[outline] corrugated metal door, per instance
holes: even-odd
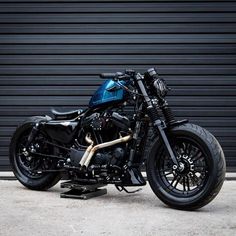
[[[142,72],[149,67],[156,66],[161,74],[173,89],[169,96],[169,100],[179,118],[187,117],[193,122],[201,125],[207,128],[217,136],[223,147],[226,155],[228,168],[236,165],[236,109],[236,14],[236,1],[131,1],[121,0],[117,1],[95,0],[84,1],[46,0],[37,1],[29,0],[13,0],[4,1],[0,0],[0,132],[0,169],[9,169],[8,154],[8,148],[10,137],[18,123],[28,116],[42,114],[50,114],[50,107],[57,107],[68,109],[85,106],[96,88],[101,82],[97,75],[102,72],[110,72],[121,71],[127,68],[133,68]]]

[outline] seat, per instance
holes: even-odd
[[[73,119],[77,117],[85,111],[82,109],[74,110],[66,112],[63,112],[57,111],[54,109],[51,110],[51,111],[54,116],[55,119],[58,120],[68,120]]]

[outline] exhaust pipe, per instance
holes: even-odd
[[[82,155],[82,159],[80,161],[79,165],[82,166],[84,165],[84,163],[86,160],[90,152],[93,147],[94,142],[90,139],[89,135],[86,135],[85,139],[87,143],[88,143],[90,144],[86,150],[83,156]]]
[[[86,141],[91,144],[86,150],[86,151],[83,156],[80,162],[80,165],[85,167],[86,168],[87,168],[95,152],[99,149],[101,149],[107,147],[112,146],[116,144],[129,141],[132,137],[131,133],[130,135],[125,136],[115,140],[99,144],[93,147],[93,142],[90,138],[86,136],[87,137]]]

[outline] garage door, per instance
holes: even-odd
[[[144,72],[147,68],[155,66],[173,89],[169,96],[169,100],[179,118],[187,117],[193,122],[208,128],[220,141],[225,151],[228,171],[236,167],[236,108],[236,1],[134,1],[112,1],[42,0],[38,1],[28,0],[13,0],[4,1],[0,0],[0,128],[0,170],[9,169],[8,148],[10,138],[18,123],[28,116],[43,114],[50,114],[50,108],[54,107],[67,110],[86,106],[89,98],[101,82],[97,75],[102,72],[115,72],[130,68]]]

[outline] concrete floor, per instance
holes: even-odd
[[[61,191],[59,184],[50,190],[45,192],[32,191],[25,188],[17,181],[2,181],[0,183],[1,194],[0,195],[0,235],[6,236],[25,235],[58,235],[125,235],[129,236],[162,235],[174,236],[181,235],[236,235],[236,181],[226,181],[220,193],[214,201],[205,207],[195,212],[187,212],[175,210],[167,207],[155,197],[148,185],[144,187],[142,191],[134,194],[119,193],[114,186],[107,186],[108,194],[94,199],[85,200],[64,199],[59,197]]]

